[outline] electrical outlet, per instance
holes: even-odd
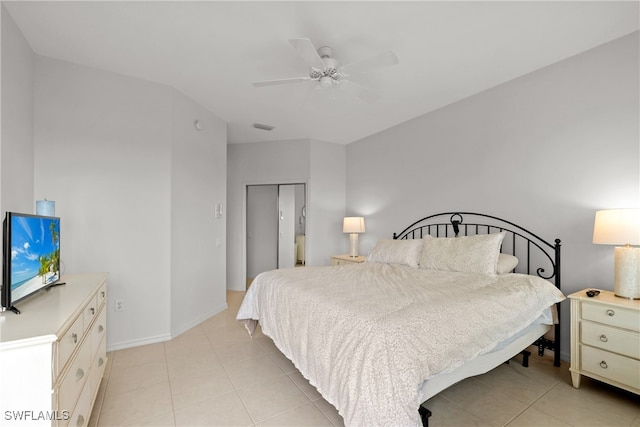
[[[123,301],[122,299],[119,299],[115,300],[115,311],[123,311]]]

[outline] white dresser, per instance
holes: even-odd
[[[16,305],[23,314],[17,315],[9,311],[0,313],[0,425],[84,426],[88,422],[106,364],[106,321],[107,273],[63,276],[61,281],[67,283],[39,293]]]
[[[608,291],[600,291],[600,295],[588,297],[585,289],[569,296],[571,303],[571,371],[573,386],[579,388],[581,374],[635,393],[640,395],[640,300],[630,300],[618,297]]]

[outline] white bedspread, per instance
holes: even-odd
[[[351,266],[294,268],[263,273],[257,277],[248,291],[236,318],[245,321],[249,330],[259,321],[263,331],[317,389],[325,399],[336,407],[348,426],[384,426],[421,425],[418,410],[421,400],[419,389],[422,382],[435,374],[451,370],[489,350],[498,342],[518,332],[540,316],[545,308],[564,299],[562,293],[549,282],[534,276],[511,274],[494,277],[471,274],[418,269],[378,263],[365,263]]]

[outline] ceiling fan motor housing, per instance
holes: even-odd
[[[330,86],[330,80],[324,78],[327,77],[337,81],[341,76],[338,72],[339,64],[337,60],[331,57],[333,50],[327,46],[322,46],[317,51],[324,64],[323,71],[312,67],[310,71],[310,78],[321,81],[323,87]]]

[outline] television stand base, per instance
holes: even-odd
[[[66,282],[57,282],[53,284],[48,287],[48,289],[59,286],[66,285]]]
[[[15,307],[16,306],[13,306],[5,308],[4,307],[3,311],[10,311],[16,314],[17,315],[21,314],[20,310]]]

